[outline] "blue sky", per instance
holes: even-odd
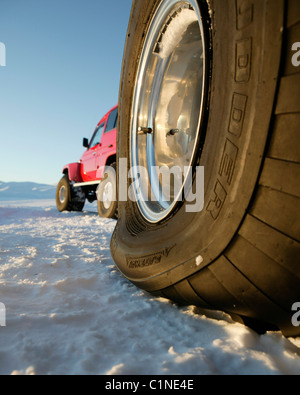
[[[132,0],[0,0],[0,41],[6,46],[6,67],[0,67],[0,181],[30,181],[49,184],[56,184],[61,177],[62,166],[70,162],[76,162],[83,154],[82,137],[90,137],[101,117],[118,102],[118,95],[122,60]]]

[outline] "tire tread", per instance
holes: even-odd
[[[287,3],[287,27],[289,28],[300,21],[300,5],[299,0],[288,0]]]
[[[272,159],[266,158],[261,177],[259,183],[261,186],[268,187],[275,190],[289,194],[296,197],[300,197],[300,183],[296,183],[295,180],[300,179],[300,164],[296,163],[293,163],[276,159]]]
[[[249,242],[254,247],[270,258],[275,262],[291,272],[294,275],[300,279],[299,263],[293,258],[300,255],[300,243],[290,238],[277,230],[248,214],[242,226],[239,231],[239,235]]]
[[[300,163],[300,152],[298,144],[294,142],[300,141],[300,113],[297,114],[290,114],[280,115],[276,117],[274,124],[273,132],[269,147],[268,153],[267,157],[277,159],[293,162]]]
[[[300,279],[295,277],[293,274],[282,266],[278,264],[262,252],[257,249],[246,240],[240,236],[238,236],[230,247],[226,253],[226,256],[238,270],[242,273],[265,295],[276,304],[287,312],[291,312],[291,301],[297,301],[299,295],[300,283]]]
[[[258,219],[283,233],[294,240],[299,241],[300,229],[300,224],[298,218],[300,210],[300,201],[297,197],[265,187],[259,187],[259,188],[252,206],[249,213]]]

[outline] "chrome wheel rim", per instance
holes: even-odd
[[[66,198],[66,187],[64,186],[63,185],[60,189],[59,193],[59,197],[60,203],[64,204],[63,203],[65,202]]]
[[[140,61],[136,80],[131,117],[131,128],[130,139],[134,197],[141,213],[146,220],[152,223],[156,223],[166,218],[174,209],[177,203],[182,199],[184,187],[192,169],[199,140],[201,123],[203,116],[206,68],[204,30],[200,10],[196,0],[183,1],[173,0],[162,0],[152,20],[145,42]],[[165,185],[163,175],[165,169],[171,177],[170,185]]]

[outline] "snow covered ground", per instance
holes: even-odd
[[[201,375],[208,374],[274,374],[300,374],[300,339],[286,339],[279,333],[270,333],[260,336],[251,330],[231,321],[227,315],[217,312],[209,314],[194,307],[181,308],[163,299],[156,299],[133,286],[116,269],[110,255],[109,243],[116,222],[99,218],[94,206],[87,206],[84,213],[58,213],[53,201],[34,200],[28,201],[0,202],[0,302],[6,305],[6,327],[0,327],[0,374],[61,374],[65,375],[82,374],[119,375],[136,374],[166,375],[189,374]]]

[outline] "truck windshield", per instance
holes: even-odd
[[[105,131],[105,133],[107,133],[112,130],[116,128],[117,127],[118,109],[117,107],[116,109],[111,112],[108,119]]]

